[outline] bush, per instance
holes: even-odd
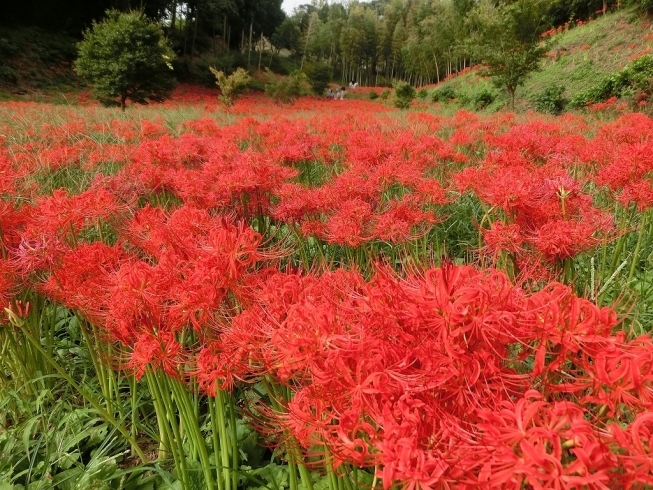
[[[93,94],[106,105],[119,104],[124,111],[127,98],[137,103],[146,103],[147,100],[160,101],[167,97],[174,86],[171,61],[175,55],[167,44],[160,26],[151,22],[140,13],[124,13],[114,10],[106,11],[107,18],[100,23],[96,23],[84,33],[84,40],[78,43],[78,58],[75,64],[76,73],[91,83]]]
[[[417,93],[417,97],[421,99],[421,100],[425,100],[428,96],[428,90],[424,89],[422,89]]]
[[[395,86],[394,103],[395,107],[402,109],[407,109],[414,98],[415,98],[416,92],[415,88],[407,82],[397,82]]]
[[[302,91],[302,86],[306,80],[306,76],[302,72],[296,71],[287,76],[276,79],[270,73],[268,81],[265,85],[265,93],[277,103],[281,104],[291,102],[301,95]]]
[[[378,76],[380,77],[377,77],[376,85],[379,87],[392,87],[392,84],[390,80],[382,76]]]
[[[616,74],[604,78],[595,85],[587,90],[576,95],[569,100],[569,106],[575,108],[582,108],[588,105],[604,101],[612,97],[618,97],[627,95],[631,95],[636,92],[653,93],[653,55],[644,55],[627,65],[623,70]]]
[[[628,85],[634,92],[641,91],[649,93],[653,92],[653,56],[649,55],[644,55],[628,64],[622,72],[627,81]]]
[[[14,84],[18,81],[17,75],[13,68],[3,64],[0,64],[0,80],[6,81]]]
[[[217,79],[216,83],[219,87],[222,93],[219,97],[219,100],[227,107],[232,105],[236,97],[246,89],[251,82],[252,79],[246,71],[242,68],[238,68],[235,72],[228,76],[212,67],[209,69]]]
[[[451,85],[447,85],[434,91],[432,95],[432,102],[447,102],[455,99],[459,96]]]
[[[472,105],[475,110],[481,110],[485,108],[495,101],[497,95],[493,91],[486,87],[484,87],[477,92],[472,95],[471,100]]]
[[[316,63],[308,68],[306,73],[308,81],[311,86],[313,92],[317,95],[323,95],[324,92],[332,78],[332,70],[330,66],[324,63]]]
[[[369,96],[370,100],[374,100],[378,98],[379,96],[377,92],[373,90],[369,93]]]
[[[0,38],[0,55],[3,57],[10,57],[14,56],[19,53],[20,49],[18,45],[6,38]]]
[[[380,97],[381,97],[382,100],[387,100],[390,94],[390,90],[387,90],[387,89],[382,92]]]
[[[247,64],[247,58],[237,51],[230,51],[216,55],[218,56],[209,55],[191,58],[192,57],[176,58],[172,63],[177,80],[193,84],[198,84],[209,87],[215,86],[216,79],[209,68],[213,67],[216,71],[221,71],[228,75],[232,74],[238,67],[245,67]]]
[[[573,108],[582,108],[588,105],[604,101],[611,97],[620,95],[622,91],[625,87],[623,78],[618,74],[604,78],[595,85],[584,91],[573,96],[569,102],[569,106]]]
[[[565,89],[563,86],[554,84],[548,87],[542,91],[537,93],[532,97],[532,101],[537,111],[542,113],[556,115],[561,113],[564,109],[568,102],[564,95]]]

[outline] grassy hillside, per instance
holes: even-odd
[[[33,94],[40,91],[66,90],[71,88],[78,82],[71,68],[72,62],[76,56],[75,39],[60,33],[52,33],[36,28],[28,28],[16,29],[0,28],[0,94],[25,93]]]
[[[604,77],[618,72],[634,58],[653,51],[653,33],[650,20],[639,17],[631,10],[624,9],[605,15],[589,22],[558,33],[551,40],[550,48],[540,70],[529,77],[524,86],[517,90],[517,109],[522,111],[533,108],[532,97],[554,84],[563,86],[565,90],[564,95],[569,98],[587,89]],[[488,110],[497,109],[507,104],[507,98],[501,89],[497,89],[488,79],[482,77],[479,70],[473,70],[451,80],[438,84],[437,89],[450,86],[465,105],[472,106],[478,94],[488,91],[495,95],[495,100],[488,106]]]

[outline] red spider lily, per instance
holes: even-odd
[[[181,345],[176,341],[172,332],[168,332],[163,331],[155,334],[145,333],[139,335],[133,344],[133,349],[129,358],[128,367],[133,369],[134,375],[136,379],[140,379],[148,369],[156,370],[160,369],[171,377],[177,377],[179,374],[179,367],[183,362],[181,355]]]
[[[23,235],[27,240],[40,235],[49,234],[57,236],[62,240],[74,245],[80,232],[87,227],[98,225],[101,220],[109,220],[115,223],[120,219],[125,208],[117,203],[114,195],[102,189],[95,189],[71,197],[66,190],[60,189],[53,192],[52,196],[38,199],[36,205],[29,210],[26,229]]]
[[[573,257],[584,251],[592,249],[598,244],[611,240],[614,235],[614,228],[612,224],[612,217],[608,215],[600,215],[592,214],[579,221],[573,220],[553,220],[541,226],[529,241],[549,260],[561,260]]]
[[[16,280],[16,273],[13,264],[9,261],[4,259],[0,259],[0,308],[2,308],[2,315],[4,315],[4,309],[11,306],[11,300],[18,291]]]
[[[419,228],[425,233],[436,221],[434,213],[422,211],[419,200],[409,195],[400,200],[394,200],[390,202],[387,209],[376,215],[374,219],[375,223],[374,235],[378,239],[397,243],[410,240],[420,235]]]
[[[110,288],[114,286],[115,275],[123,265],[131,260],[119,247],[111,247],[101,243],[79,245],[76,249],[66,251],[56,265],[50,269],[51,275],[37,288],[42,292],[72,309],[83,312],[87,315],[87,319],[97,325],[102,325],[104,314],[110,306],[111,301]]]
[[[369,229],[372,216],[372,210],[369,204],[359,199],[351,199],[341,204],[339,209],[330,217],[324,227],[324,238],[330,243],[344,244],[355,247],[366,241],[370,240],[373,232]]]
[[[492,257],[496,258],[501,250],[513,254],[518,254],[525,239],[521,236],[519,224],[504,225],[499,222],[494,222],[489,230],[483,230],[483,239],[486,245],[488,251]]]
[[[624,186],[621,193],[618,198],[618,201],[626,207],[631,203],[635,203],[638,211],[643,212],[649,209],[653,208],[653,183],[650,181],[642,180],[642,181],[630,183]]]

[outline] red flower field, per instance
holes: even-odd
[[[226,111],[212,92],[185,88],[171,102],[121,114],[89,104],[68,107],[12,102],[0,103],[0,226],[2,242],[0,294],[6,313],[0,335],[3,390],[24,385],[27,393],[63,372],[79,405],[92,408],[113,430],[133,459],[120,464],[123,469],[138,465],[154,479],[155,462],[185,489],[199,478],[207,488],[262,487],[273,470],[284,474],[289,488],[348,490],[358,487],[425,489],[468,488],[646,488],[653,483],[653,268],[653,120],[639,113],[603,118],[600,111],[556,117],[504,114],[482,116],[462,111],[448,118],[431,110],[402,113],[369,101],[302,98],[292,106],[278,106],[259,95],[245,96]],[[90,374],[72,367],[79,356],[89,359]]]

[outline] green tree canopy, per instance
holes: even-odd
[[[475,60],[486,65],[488,75],[494,78],[497,85],[505,87],[510,97],[510,107],[513,111],[516,88],[524,83],[528,75],[538,68],[546,48],[540,36],[547,26],[545,22],[546,5],[544,0],[517,0],[509,3],[504,2],[496,6],[492,0],[483,0],[469,13],[468,20],[471,29],[470,48]]]
[[[78,45],[79,56],[75,64],[75,69],[78,74],[92,84],[94,95],[105,104],[119,103],[123,110],[128,99],[138,103],[145,103],[149,100],[162,101],[175,85],[170,63],[174,54],[167,44],[160,27],[138,12],[124,13],[111,10],[106,12],[107,18],[86,31],[83,40]]]
[[[286,49],[295,52],[299,50],[300,46],[301,31],[293,19],[287,17],[277,28],[271,38],[272,44],[278,49]]]

